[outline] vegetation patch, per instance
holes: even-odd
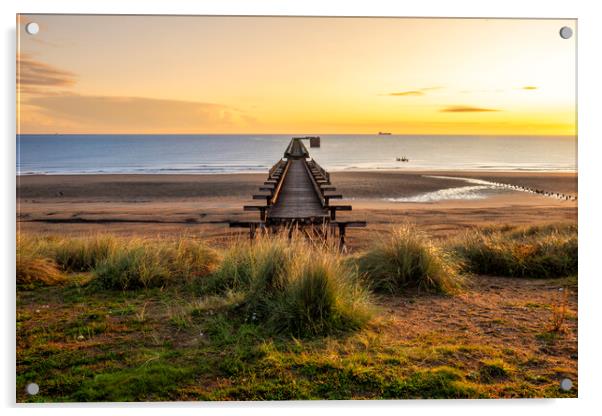
[[[110,235],[97,235],[92,237],[65,239],[60,241],[54,245],[53,254],[56,261],[63,270],[71,272],[87,272],[92,270],[100,263],[113,256],[122,248],[120,242],[114,237]]]
[[[359,255],[357,261],[360,272],[365,275],[369,284],[374,290],[389,293],[400,293],[407,288],[417,288],[422,290],[449,293],[461,286],[462,280],[458,272],[458,266],[449,253],[432,243],[425,234],[414,227],[409,225],[405,225],[393,231],[389,237],[376,242],[365,252]]]
[[[16,264],[16,285],[32,288],[36,286],[53,285],[61,284],[66,281],[66,277],[60,270],[58,265],[54,259],[46,255],[43,244],[39,240],[23,236],[19,236],[17,241]]]
[[[355,268],[345,262],[343,256],[332,247],[305,240],[296,234],[290,241],[287,236],[266,237],[262,235],[252,243],[239,243],[228,250],[219,268],[206,282],[204,290],[211,293],[235,290],[244,293],[244,299],[241,303],[246,321],[266,324],[277,333],[287,333],[297,336],[323,335],[334,331],[360,328],[371,316],[371,301],[369,292],[360,282]]]
[[[546,226],[536,226],[520,229],[491,229],[473,230],[468,232],[453,245],[454,251],[462,258],[465,271],[482,274],[516,277],[549,278],[576,275],[577,271],[578,243],[576,226],[570,225],[550,225]]]
[[[501,360],[490,360],[492,361],[482,362],[479,368],[479,378],[481,382],[488,383],[497,382],[506,379],[509,375],[509,369],[507,365]]]
[[[442,367],[434,369],[415,373],[405,379],[391,385],[384,393],[384,398],[390,398],[409,399],[414,398],[435,399],[466,398],[475,397],[477,393],[475,389],[464,382],[462,373],[450,367]]]
[[[207,400],[363,399],[545,397],[573,397],[577,396],[576,303],[576,273],[543,281],[487,277],[474,280],[460,299],[412,292],[410,296],[371,295],[370,288],[398,293],[414,287],[432,291],[453,291],[461,282],[460,278],[439,285],[437,279],[392,268],[366,268],[367,253],[373,256],[378,244],[358,254],[340,253],[335,247],[295,236],[289,241],[288,236],[259,236],[254,242],[238,241],[224,249],[214,250],[195,240],[119,239],[70,241],[66,238],[21,236],[17,243],[17,402]],[[444,270],[411,262],[422,253],[435,254],[457,275],[454,256],[420,236],[391,237],[400,248],[395,255],[379,257],[387,263],[391,257],[405,259],[422,271]],[[561,226],[532,229],[480,230],[485,237],[501,232],[514,239],[538,240]],[[575,382],[571,391],[559,391],[559,379],[567,377]],[[34,397],[24,393],[27,383],[39,383],[41,392]],[[556,286],[563,287],[553,299],[541,292]],[[379,287],[377,275],[393,287]],[[423,253],[408,241],[419,239]],[[32,260],[41,262],[44,267],[34,268]],[[574,288],[565,283],[575,281]]]
[[[216,252],[200,242],[181,240],[173,242],[161,242],[141,240],[134,240],[107,258],[99,262],[93,271],[96,283],[104,289],[119,289],[123,290],[143,288],[161,287],[172,284],[192,281],[209,275],[214,268],[218,260]]]
[[[271,326],[282,332],[286,332],[298,336],[307,336],[331,333],[338,330],[351,330],[360,328],[370,318],[372,311],[370,296],[367,290],[360,285],[357,278],[351,270],[336,256],[319,258],[314,260],[309,255],[291,274],[284,289],[275,296],[274,300],[269,302],[272,313],[270,319]]]
[[[190,375],[190,370],[175,366],[159,359],[159,360],[147,362],[137,367],[122,369],[118,371],[100,374],[82,384],[74,396],[75,400],[84,402],[99,401],[127,402],[132,401],[151,401],[159,398],[168,399],[171,393],[175,391],[180,383],[186,381],[186,377]]]

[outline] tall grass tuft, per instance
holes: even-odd
[[[368,291],[361,286],[355,270],[343,261],[335,248],[309,241],[295,233],[290,240],[285,234],[273,236],[261,235],[252,242],[237,242],[227,252],[220,267],[207,281],[206,290],[215,292],[232,290],[244,293],[242,306],[248,321],[265,324],[277,333],[286,333],[301,337],[325,334],[340,330],[346,330],[361,327],[371,316],[371,299]]]
[[[100,262],[94,270],[95,279],[95,283],[106,289],[117,289],[126,290],[144,288],[165,286],[172,280],[169,271],[158,250],[152,246],[137,242],[134,244],[130,243],[129,247],[114,253],[114,255]]]
[[[168,267],[171,273],[176,275],[178,279],[183,279],[189,282],[196,279],[204,278],[214,271],[219,261],[218,253],[203,242],[196,241],[189,239],[181,238],[174,243],[171,243],[161,249],[164,257],[168,262]]]
[[[451,292],[461,286],[462,279],[458,272],[458,266],[450,254],[432,243],[425,234],[411,225],[405,224],[392,232],[389,236],[377,241],[366,251],[358,256],[357,263],[360,271],[375,291],[390,293],[400,293],[407,288],[416,288],[428,291],[447,293]]]
[[[296,263],[284,291],[276,296],[275,301],[272,306],[272,314],[269,321],[272,327],[279,331],[293,334],[300,337],[327,334],[337,331],[352,330],[360,328],[368,321],[372,313],[371,298],[368,290],[360,284],[355,271],[336,254],[330,253],[319,257],[305,256],[302,261]]]
[[[41,285],[57,285],[65,282],[66,278],[60,270],[54,259],[47,255],[47,243],[43,240],[31,238],[23,236],[19,236],[17,240],[16,265],[16,285],[33,287]]]
[[[252,280],[253,256],[253,252],[250,245],[246,242],[238,240],[234,242],[226,249],[216,270],[206,278],[198,281],[201,291],[205,294],[220,294],[229,291],[233,291],[248,290]]]
[[[161,287],[175,283],[190,282],[195,279],[204,277],[212,272],[218,260],[216,252],[199,242],[182,240],[170,241],[133,240],[122,246],[110,256],[99,262],[94,270],[95,280],[101,287],[109,289],[120,289],[124,290],[142,288]]]
[[[458,255],[464,259],[465,270],[474,273],[516,277],[528,277],[539,278],[562,277],[576,274],[578,263],[578,243],[576,226],[557,224],[556,225],[536,226],[519,229],[487,230],[473,230],[466,233],[453,244],[453,248]]]
[[[115,237],[108,235],[97,235],[92,237],[82,238],[62,239],[54,248],[54,256],[56,261],[64,270],[74,272],[86,272],[93,269],[101,262],[114,255],[120,248],[123,244],[118,241]]]

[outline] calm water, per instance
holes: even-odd
[[[17,135],[17,174],[170,173],[216,173],[263,172],[281,157],[292,135]],[[371,135],[322,135],[321,148],[309,148],[311,156],[330,171],[385,169],[428,170],[513,170],[536,171],[577,171],[576,139],[567,137],[497,136],[422,136],[400,135],[385,136]],[[404,156],[410,159],[409,163],[396,162],[394,158]]]

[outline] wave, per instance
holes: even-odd
[[[386,200],[394,202],[412,202],[416,203],[425,202],[435,202],[445,200],[475,200],[484,199],[489,196],[483,192],[492,188],[488,186],[465,186],[467,187],[450,188],[422,194],[410,197],[388,198]]]
[[[264,165],[198,165],[193,167],[128,167],[93,169],[35,169],[21,170],[17,169],[17,175],[21,176],[32,175],[91,175],[114,174],[229,174],[252,173],[260,173],[267,172],[270,166]]]
[[[492,190],[500,190],[504,188],[492,182],[480,179],[431,175],[424,175],[424,177],[439,179],[447,179],[463,181],[473,185],[453,188],[448,188],[408,197],[390,198],[386,198],[387,201],[396,202],[412,202],[416,203],[427,202],[434,202],[446,200],[476,200],[485,199],[490,196]]]
[[[247,135],[17,135],[17,171],[22,174],[160,173],[232,173],[265,171],[279,159],[291,135],[278,135],[251,134]],[[328,171],[379,171],[384,170],[407,171],[485,171],[489,170],[514,171],[576,171],[576,139],[549,140],[538,136],[517,138],[504,136],[483,138],[475,136],[422,136],[324,135],[320,148],[312,148],[309,153]],[[408,156],[410,163],[399,163],[394,160],[400,156]]]

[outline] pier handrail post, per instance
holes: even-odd
[[[277,202],[281,192],[282,188],[284,182],[290,166],[290,161],[291,160],[287,161],[283,172],[280,177],[276,187],[272,196],[268,202],[268,205],[273,205]]]

